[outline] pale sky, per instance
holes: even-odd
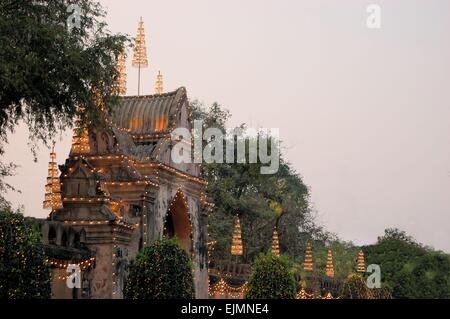
[[[154,79],[158,69],[163,73],[166,92],[185,85],[190,98],[197,98],[209,104],[217,101],[232,112],[232,126],[244,122],[254,127],[279,128],[285,147],[285,156],[302,176],[311,191],[312,201],[321,223],[344,239],[360,244],[371,243],[388,227],[399,227],[426,244],[450,253],[450,0],[339,0],[226,0],[166,0],[162,1],[136,0],[103,0],[109,12],[107,20],[112,31],[135,35],[138,20],[141,15],[144,19],[150,68],[143,70],[141,86],[144,94],[153,93]],[[48,157],[48,149],[41,149],[38,163],[34,163],[27,146],[26,131],[21,127],[10,141],[5,159],[21,165],[17,176],[8,180],[21,190],[23,194],[10,194],[8,198],[16,205],[23,204],[27,215],[43,217],[48,214],[42,207]],[[366,24],[366,6],[374,2],[381,6],[381,29],[367,29]],[[137,71],[128,59],[128,94],[135,94],[137,90]],[[56,146],[59,164],[64,161],[70,148],[70,134]]]

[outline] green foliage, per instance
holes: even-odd
[[[387,229],[384,236],[379,238],[377,244],[362,248],[366,255],[366,264],[379,264],[381,268],[382,285],[391,290],[393,298],[450,298],[450,255],[438,252],[425,248],[416,242],[404,232],[394,229]]]
[[[323,229],[316,224],[308,202],[309,198],[308,189],[300,177],[281,156],[278,173],[270,175],[261,174],[260,168],[265,165],[260,162],[249,164],[248,157],[250,138],[246,138],[246,163],[206,163],[202,166],[204,178],[208,181],[206,193],[216,205],[214,211],[209,218],[209,230],[211,239],[216,242],[212,256],[212,260],[225,260],[230,258],[230,248],[234,219],[237,213],[241,221],[244,250],[243,261],[249,263],[260,253],[266,251],[270,247],[273,228],[277,225],[281,251],[286,253],[292,258],[300,258],[304,252],[304,244],[306,240],[312,237],[322,240],[326,239],[328,235]],[[216,102],[207,110],[199,101],[193,101],[191,104],[193,119],[202,119],[205,127],[214,127],[223,130],[230,116],[229,112],[224,110]],[[245,129],[245,124],[240,126]]]
[[[86,108],[83,117],[85,123],[98,124],[102,113],[94,100],[95,93],[102,96],[106,103],[106,109],[112,108],[117,98],[113,91],[114,80],[117,76],[116,58],[128,39],[124,36],[109,33],[103,20],[105,13],[98,2],[90,0],[43,0],[39,1],[19,0],[1,0],[0,6],[0,155],[3,154],[8,132],[12,132],[21,120],[28,126],[30,133],[30,140],[33,152],[37,141],[43,142],[49,146],[58,129],[72,126],[74,116],[80,104]],[[73,28],[70,33],[67,24],[68,19],[73,12],[67,12],[70,4],[78,5],[81,9],[80,28]],[[0,185],[4,185],[1,176],[0,174]],[[14,172],[8,169],[8,174]],[[8,166],[3,164],[2,169]]]
[[[0,299],[13,299],[50,298],[51,294],[50,279],[49,270],[45,262],[45,257],[41,241],[39,228],[31,219],[27,219],[20,213],[15,213],[7,209],[2,209],[0,212]]]
[[[135,260],[130,267],[130,272],[125,283],[124,296],[128,299],[188,299],[194,297],[194,285],[192,271],[192,264],[186,251],[180,247],[176,239],[164,239],[155,241],[148,247],[138,254]]]
[[[246,294],[246,298],[251,299],[294,299],[296,296],[296,288],[297,286],[292,269],[292,264],[287,256],[282,256],[278,257],[270,253],[265,254],[261,254],[255,259],[250,277]]]

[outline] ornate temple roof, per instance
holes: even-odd
[[[128,96],[122,97],[120,104],[116,108],[113,118],[114,122],[119,129],[124,129],[134,135],[148,134],[166,132],[174,123],[175,115],[179,110],[180,105],[187,99],[185,87],[181,87],[175,91],[161,94],[138,96]]]

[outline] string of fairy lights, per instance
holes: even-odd
[[[46,264],[52,268],[63,270],[65,274],[69,265],[74,265],[79,267],[81,271],[84,271],[89,269],[94,266],[95,262],[95,257],[91,257],[86,259],[78,261],[70,261],[51,258],[46,258],[45,260]],[[60,280],[66,280],[68,277],[68,275],[63,275],[55,273],[54,275],[53,273],[53,278]]]
[[[209,296],[212,297],[227,297],[233,299],[241,299],[244,297],[246,288],[248,284],[245,282],[244,284],[237,286],[233,286],[229,284],[222,278],[220,278],[215,284],[211,285],[210,284],[209,292]]]

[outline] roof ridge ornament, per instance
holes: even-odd
[[[141,68],[148,68],[148,62],[146,44],[145,39],[144,22],[141,16],[138,25],[137,34],[134,49],[133,55],[132,66],[138,68],[138,97],[140,94],[140,72]]]
[[[158,73],[156,77],[155,88],[155,93],[156,95],[160,95],[163,94],[163,74],[162,76],[161,71],[158,71]]]

